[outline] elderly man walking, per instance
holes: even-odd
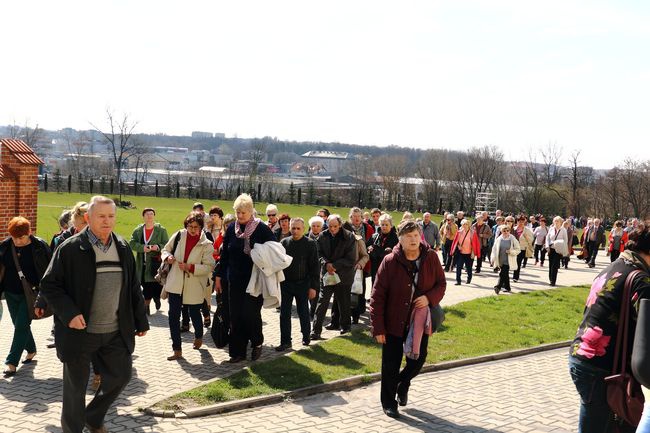
[[[432,249],[438,250],[441,244],[439,229],[437,225],[431,219],[431,215],[428,211],[423,214],[423,221],[419,223],[421,230],[423,234],[423,238]]]
[[[95,195],[90,202],[86,216],[89,226],[77,235],[66,240],[57,250],[41,282],[41,292],[54,312],[57,355],[63,364],[63,391],[62,428],[64,433],[82,433],[84,426],[91,432],[105,432],[104,418],[109,408],[130,380],[132,368],[132,354],[135,344],[135,335],[144,336],[149,328],[133,254],[127,242],[113,232],[116,220],[116,205],[111,199]],[[102,378],[101,384],[92,401],[86,407],[85,398],[91,358],[97,366]]]

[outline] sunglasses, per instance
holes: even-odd
[[[273,217],[277,215],[278,214],[267,214],[267,217]]]

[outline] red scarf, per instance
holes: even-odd
[[[237,221],[235,221],[235,234],[237,238],[244,238],[244,254],[250,255],[251,248],[250,245],[250,237],[257,227],[260,222],[262,221],[258,218],[254,218],[252,215],[251,218],[245,225],[243,231],[241,224]]]

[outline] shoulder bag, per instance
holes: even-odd
[[[644,404],[644,398],[639,384],[631,373],[627,372],[628,362],[628,336],[630,317],[630,296],[631,288],[634,278],[642,272],[634,269],[627,277],[625,281],[618,324],[617,338],[615,348],[612,375],[604,378],[607,389],[607,398],[608,404],[618,420],[622,420],[633,426],[637,426],[640,421]]]
[[[156,274],[154,278],[157,282],[163,286],[163,293],[161,293],[161,299],[167,299],[166,292],[164,291],[164,287],[166,283],[167,277],[171,269],[171,265],[165,259],[160,265]],[[181,235],[179,230],[175,236],[172,250],[172,254],[175,256],[176,249],[178,245]]]
[[[217,308],[214,314],[211,330],[211,336],[217,348],[222,348],[229,344],[229,323],[226,323],[224,317],[224,309],[229,307],[223,303],[223,294],[220,293],[216,295]]]
[[[31,320],[36,320],[52,316],[53,312],[51,306],[47,305],[44,313],[41,317],[37,317],[34,312],[36,300],[40,289],[36,286],[32,286],[23,273],[20,265],[14,244],[11,241],[11,247],[14,263],[19,276],[27,304],[27,309],[28,315]]]

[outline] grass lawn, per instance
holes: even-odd
[[[156,220],[166,228],[169,235],[181,228],[183,220],[197,200],[184,198],[164,198],[123,196],[123,200],[127,200],[132,202],[134,209],[119,209],[115,231],[127,239],[130,239],[133,229],[142,222],[141,214],[142,208],[151,207],[156,209]],[[49,242],[54,233],[58,232],[57,218],[63,210],[72,207],[77,201],[88,201],[92,195],[72,193],[39,192],[38,215],[38,236]],[[307,222],[322,206],[278,204],[280,213],[287,213],[292,217],[302,217]],[[200,200],[204,205],[206,213],[212,205],[218,205],[227,213],[233,213],[232,207],[233,201],[217,200]],[[333,213],[338,213],[346,220],[350,208],[326,207]],[[256,208],[262,219],[266,221],[265,210],[267,202],[255,202]],[[403,212],[390,212],[396,225],[401,219]],[[438,224],[442,217],[434,215],[433,220]],[[421,214],[414,214],[415,217],[421,217]]]
[[[589,287],[580,286],[495,297],[482,298],[462,303],[446,308],[446,320],[442,331],[432,336],[429,342],[427,363],[436,363],[572,339],[581,319]],[[334,338],[322,343],[270,361],[255,363],[250,367],[230,376],[176,395],[157,404],[159,408],[174,410],[290,390],[352,376],[379,372],[381,364],[381,349],[366,331],[357,330],[348,336]]]

